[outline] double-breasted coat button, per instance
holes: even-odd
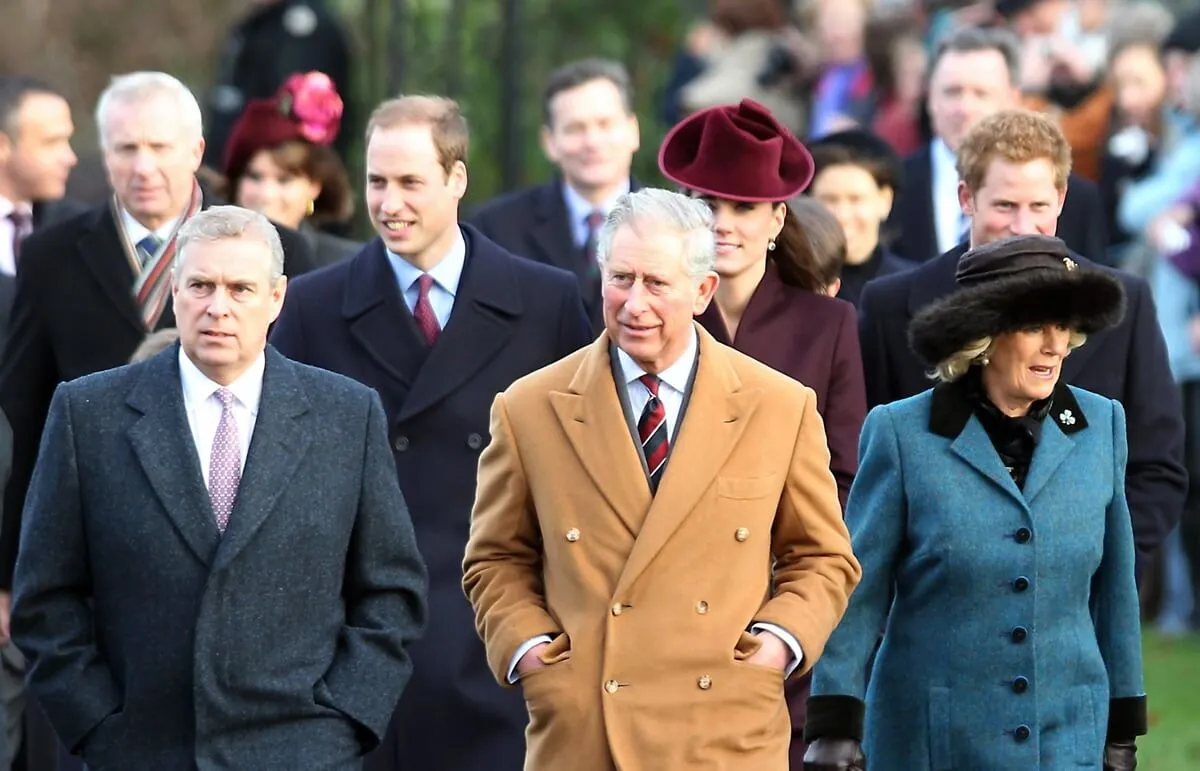
[[[473,450],[479,450],[483,445],[483,439],[481,435],[477,433],[472,433],[468,436],[467,441],[468,447]]]
[[[1029,587],[1030,583],[1028,578],[1024,576],[1019,576],[1014,580],[1012,585],[1015,592],[1025,592]]]
[[[749,529],[744,527],[740,527],[736,529],[734,536],[738,542],[744,542],[748,539],[749,535]]]
[[[1030,737],[1031,733],[1030,728],[1026,725],[1019,725],[1014,732],[1014,738],[1019,742],[1024,742]]]
[[[1027,639],[1028,633],[1026,628],[1019,626],[1012,629],[1010,637],[1013,643],[1022,643]]]
[[[1028,690],[1029,684],[1028,679],[1022,676],[1017,676],[1012,682],[1011,687],[1014,692],[1020,694],[1024,693]]]
[[[702,615],[707,613],[709,608],[708,603],[702,600],[696,603],[696,612]]]
[[[566,532],[565,537],[567,541],[572,543],[577,542],[580,538],[581,534],[578,528],[571,528]]]
[[[1027,543],[1031,539],[1032,533],[1028,528],[1022,527],[1015,532],[1014,536],[1016,541],[1021,544]]]
[[[615,680],[608,680],[604,686],[605,690],[610,694],[613,694],[617,692],[619,688],[619,683]]]
[[[405,452],[409,447],[409,439],[405,436],[399,436],[394,440],[393,447],[398,452]]]
[[[698,678],[698,687],[702,690],[707,690],[711,688],[712,684],[712,678],[708,675],[703,675]]]
[[[620,616],[623,611],[623,606],[619,603],[612,605],[611,614],[614,616]]]

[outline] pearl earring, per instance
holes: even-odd
[[[776,248],[776,242],[773,238],[768,241],[768,251],[774,251]]]
[[[987,367],[990,363],[990,358],[985,355],[979,359],[981,367]]]

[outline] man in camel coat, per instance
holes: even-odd
[[[502,684],[521,687],[529,710],[525,769],[531,771],[571,768],[576,771],[787,770],[790,730],[783,680],[814,665],[861,575],[842,518],[823,428],[812,390],[717,342],[692,321],[711,301],[716,285],[711,213],[702,202],[662,190],[644,189],[621,198],[600,235],[606,331],[594,344],[520,380],[496,398],[492,411],[491,443],[482,455],[463,579],[494,674]]]

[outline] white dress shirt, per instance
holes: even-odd
[[[566,182],[562,183],[564,201],[568,212],[569,222],[573,239],[576,246],[582,250],[586,244],[589,233],[587,218],[593,211],[598,210],[607,217],[615,206],[620,196],[630,191],[631,183],[628,177],[618,190],[614,194],[597,206],[592,204],[588,201]]]
[[[179,365],[184,405],[206,488],[209,480],[211,454],[223,408],[215,393],[221,386],[204,375],[180,348]],[[236,424],[241,468],[243,472],[259,408],[265,364],[265,355],[261,354],[248,370],[227,387],[235,397],[232,408]]]
[[[9,275],[14,275],[16,271],[16,256],[13,249],[15,238],[15,224],[8,216],[18,207],[6,197],[0,196],[0,272]],[[29,234],[28,230],[21,236],[26,238]],[[32,214],[31,209],[26,212]]]
[[[958,188],[960,179],[956,166],[956,156],[940,138],[935,138],[931,144],[931,188],[935,233],[938,254],[943,253],[962,243],[965,229],[970,219],[963,214],[958,195]],[[937,255],[925,255],[921,259],[931,258]]]
[[[688,385],[698,354],[698,339],[694,333],[685,351],[677,361],[658,374],[660,381],[658,396],[664,407],[668,431],[669,442],[673,442],[677,432],[679,419]],[[652,394],[639,379],[648,373],[625,352],[618,348],[617,352],[619,365],[635,422],[639,419]],[[789,676],[803,660],[803,653],[798,641],[792,634],[777,625],[766,623],[754,623],[750,629],[754,633],[769,631],[779,637],[792,652],[793,657],[784,674]],[[516,666],[525,654],[536,645],[553,641],[549,635],[540,635],[525,642],[518,648],[511,661],[508,671],[508,679],[511,684],[517,682]]]
[[[456,228],[456,238],[447,255],[426,273],[434,280],[429,293],[430,304],[440,329],[445,329],[449,319],[465,265],[466,245],[460,229]],[[419,298],[418,281],[425,273],[397,254],[385,250],[408,310],[413,311]]]
[[[184,214],[181,214],[158,228],[152,231],[147,228],[139,222],[126,210],[122,207],[120,211],[122,225],[131,243],[135,248],[145,237],[153,233],[161,244],[169,240],[173,233],[177,224]]]

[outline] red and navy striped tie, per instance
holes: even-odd
[[[656,492],[664,470],[669,448],[665,408],[658,395],[660,379],[649,374],[638,378],[650,392],[650,397],[644,408],[638,424],[638,429],[644,455],[649,473],[650,484],[652,492]]]

